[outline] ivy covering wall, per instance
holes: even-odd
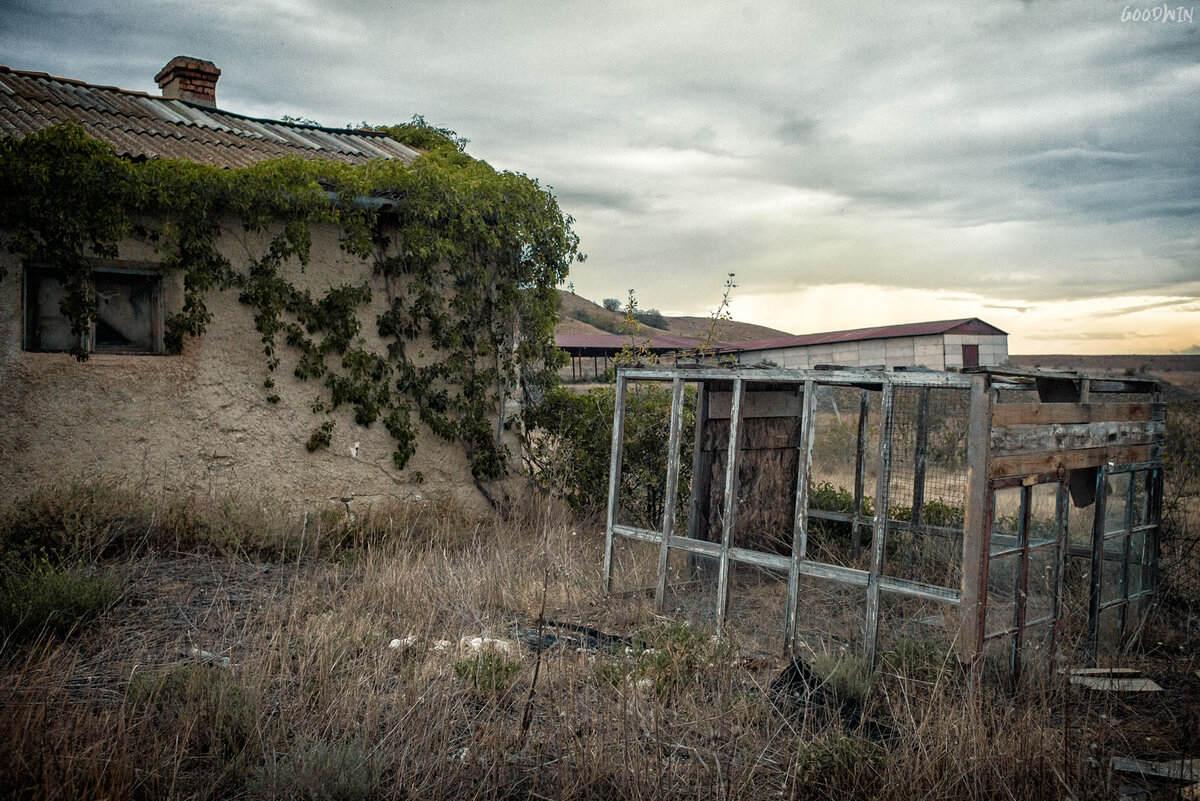
[[[349,406],[358,425],[383,424],[395,442],[394,463],[401,470],[417,448],[417,419],[442,438],[462,444],[478,480],[502,476],[511,457],[501,439],[505,399],[518,388],[545,390],[565,357],[554,345],[558,286],[580,254],[572,223],[550,192],[525,175],[498,171],[464,153],[462,139],[416,121],[384,130],[395,139],[427,149],[412,164],[383,160],[357,166],[287,157],[233,170],[177,160],[129,161],[73,125],[49,128],[20,139],[0,139],[0,236],[8,250],[26,261],[58,269],[66,293],[60,309],[81,337],[97,317],[96,299],[91,294],[91,270],[97,260],[117,258],[119,242],[135,238],[152,245],[166,270],[182,273],[183,303],[165,320],[167,350],[178,353],[187,338],[201,337],[213,318],[208,306],[217,292],[233,292],[251,312],[261,343],[267,400],[278,403],[274,379],[286,349],[297,379],[314,384],[312,451],[330,444],[335,409]],[[362,260],[364,270],[318,296],[291,283],[286,266],[308,261],[314,226],[333,225],[346,252]],[[218,247],[224,229],[232,225],[266,237],[261,252],[236,261]],[[363,311],[381,295],[387,309],[372,320],[379,338],[363,336]],[[420,360],[413,352],[418,339],[435,357]]]

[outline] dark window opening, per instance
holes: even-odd
[[[72,335],[70,322],[62,312],[61,303],[66,294],[58,271],[37,267],[27,267],[25,271],[25,317],[24,346],[26,350],[60,352],[79,347],[94,353],[151,354],[162,352],[161,276],[155,273],[96,269],[92,275],[92,286],[97,308],[97,317],[82,338]]]

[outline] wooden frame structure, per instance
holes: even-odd
[[[791,652],[804,614],[797,587],[805,576],[831,581],[864,592],[863,651],[869,664],[874,662],[882,593],[950,604],[953,609],[954,642],[960,659],[978,668],[990,654],[1018,681],[1033,652],[1053,654],[1062,613],[1063,576],[1070,557],[1086,563],[1090,581],[1085,656],[1094,660],[1097,645],[1129,638],[1154,588],[1163,475],[1162,446],[1166,412],[1156,380],[1083,377],[1077,374],[988,369],[967,372],[895,371],[860,369],[767,369],[702,367],[619,368],[616,380],[604,567],[605,590],[612,591],[615,542],[632,539],[659,547],[655,603],[661,610],[667,590],[669,553],[676,551],[715,561],[715,624],[718,634],[728,621],[731,566],[740,562],[787,576],[786,612],[782,627],[783,650]],[[747,546],[739,540],[739,465],[745,446],[747,420],[757,415],[788,417],[798,433],[787,442],[796,451],[790,546],[776,553]],[[650,529],[620,523],[622,454],[629,387],[633,382],[670,382],[671,398],[661,527]],[[809,499],[818,389],[846,386],[860,390],[852,512],[833,512],[811,507]],[[943,389],[967,396],[964,509],[958,526],[926,522],[925,474],[929,445],[929,394]],[[956,586],[941,586],[885,571],[889,535],[900,530],[948,538],[962,558]],[[895,519],[896,499],[890,497],[897,392],[918,397],[905,411],[915,416],[916,458],[907,520]],[[850,524],[855,550],[869,531],[871,561],[866,569],[831,563],[809,549],[810,522],[821,519]],[[718,530],[705,533],[701,509],[717,476],[702,470],[701,433],[716,417],[729,419]],[[687,530],[676,531],[680,493],[685,387],[695,386],[696,446]],[[1070,505],[1095,507],[1091,532],[1067,532]],[[864,475],[871,467],[875,476],[873,504],[864,504]],[[868,449],[868,399],[880,410]],[[1033,508],[1053,508],[1053,514],[1036,516]]]

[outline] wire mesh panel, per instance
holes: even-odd
[[[1019,680],[1022,672],[1048,667],[1067,620],[1088,620],[1089,646],[1115,630],[1118,642],[1127,637],[1154,582],[1158,510],[1161,505],[1161,462],[1100,461],[1099,456],[1160,453],[1162,419],[1151,405],[1074,402],[1087,395],[1086,383],[1058,376],[1027,378],[1010,403],[996,403],[1006,379],[993,376],[852,371],[647,368],[617,375],[605,577],[630,592],[651,594],[660,610],[679,613],[719,634],[730,632],[757,651],[780,641],[820,659],[843,660],[852,648],[870,665],[878,653],[900,660],[957,648],[960,656]]]

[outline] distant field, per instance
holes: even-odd
[[[1088,373],[1124,375],[1130,372],[1147,374],[1161,379],[1191,393],[1200,394],[1200,355],[1086,355],[1052,354],[1048,355],[1014,355],[1009,358],[1013,365],[1024,368],[1038,367],[1052,369],[1075,370]]]

